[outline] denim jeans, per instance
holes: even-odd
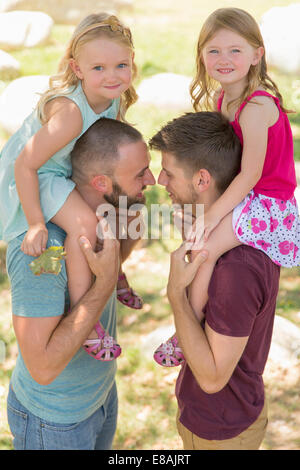
[[[7,402],[7,409],[8,421],[13,437],[14,450],[110,450],[116,429],[118,406],[118,402],[116,385],[114,384],[103,406],[102,406],[87,419],[78,423],[64,424],[49,422],[37,417],[24,408],[17,399],[14,392],[10,386]]]

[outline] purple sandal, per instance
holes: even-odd
[[[103,328],[99,321],[98,321],[94,327],[98,335],[98,339],[88,339],[84,342],[83,346],[86,352],[92,357],[98,360],[103,361],[111,361],[115,359],[120,356],[122,350],[120,346],[116,342],[113,337],[108,335],[108,334]]]
[[[156,350],[154,354],[154,360],[160,365],[166,367],[173,367],[178,366],[183,364],[185,360],[182,350],[179,346],[178,341],[176,335],[174,335],[168,340],[160,345]]]
[[[141,309],[143,306],[143,300],[132,288],[128,287],[127,288],[123,288],[117,289],[117,299],[124,305],[130,308],[135,309]],[[118,277],[118,281],[123,280],[127,280],[125,274],[123,274]]]

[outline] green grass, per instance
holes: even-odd
[[[150,351],[144,352],[144,341],[151,332],[159,327],[172,324],[172,316],[166,296],[169,262],[169,254],[176,246],[176,241],[150,241],[144,240],[140,250],[133,253],[126,265],[126,272],[134,289],[143,296],[145,304],[141,311],[130,310],[118,304],[118,323],[119,339],[124,351],[118,361],[118,383],[120,407],[118,428],[114,445],[116,449],[181,449],[181,443],[175,427],[176,404],[174,388],[178,371],[161,368],[152,361]],[[258,21],[263,13],[273,6],[283,6],[293,2],[281,0],[255,0],[251,2],[244,0],[212,0],[208,2],[200,0],[190,0],[184,3],[178,0],[136,0],[134,11],[123,16],[132,29],[139,72],[138,84],[142,79],[161,72],[171,72],[192,76],[194,72],[194,51],[201,24],[214,9],[224,6],[236,6],[248,10]],[[0,339],[7,345],[5,361],[0,366],[0,449],[12,449],[11,436],[7,424],[5,407],[8,384],[17,357],[17,347],[11,323],[10,291],[5,269],[5,246],[0,245]],[[20,62],[22,75],[41,74],[53,74],[73,29],[71,26],[55,25],[49,45],[42,47],[12,52]],[[300,326],[300,268],[282,271],[276,312]],[[270,70],[270,74],[278,85],[287,106],[297,112],[289,116],[293,128],[296,160],[300,161],[300,121],[299,78],[295,75],[285,75],[275,70]],[[180,114],[180,110],[159,109],[154,106],[144,106],[138,103],[129,110],[127,117],[143,134],[147,140],[164,124]],[[275,416],[288,423],[290,419],[289,406],[299,395],[299,384],[286,384],[285,379],[268,385]],[[158,184],[147,192],[147,204],[167,201],[166,193]],[[265,448],[277,449],[282,445],[281,436],[276,436],[276,431],[270,430],[265,442]],[[157,178],[160,170],[160,160],[157,152],[152,152],[151,169]],[[300,446],[299,430],[286,446]],[[0,147],[9,137],[0,129]],[[0,94],[8,83],[0,81]],[[277,410],[278,395],[283,405]],[[281,407],[286,411],[281,415]]]

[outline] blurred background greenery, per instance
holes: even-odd
[[[141,311],[134,311],[118,305],[119,340],[123,348],[123,354],[118,360],[118,382],[120,402],[119,424],[114,445],[115,449],[181,449],[181,444],[175,426],[176,404],[174,388],[178,370],[161,368],[154,363],[149,352],[143,350],[147,337],[154,329],[172,324],[172,317],[166,296],[166,287],[169,265],[169,254],[176,246],[176,242],[165,240],[144,240],[127,262],[126,269],[131,285],[143,296],[145,304]],[[199,30],[206,17],[215,9],[225,6],[234,6],[246,9],[259,21],[263,13],[274,6],[286,6],[293,2],[286,0],[230,0],[213,0],[209,2],[202,0],[134,0],[132,9],[122,10],[121,19],[131,27],[134,39],[139,76],[136,85],[146,78],[157,73],[168,72],[192,76],[194,72],[195,50]],[[265,379],[270,400],[270,420],[280,424],[270,428],[263,445],[263,449],[300,448],[300,406],[295,398],[299,398],[299,379],[290,381],[286,372],[272,369]],[[11,437],[7,423],[5,407],[8,385],[17,354],[17,347],[11,324],[10,291],[5,268],[5,243],[0,248],[0,339],[6,346],[5,360],[0,363],[0,449],[12,449]],[[21,76],[56,73],[57,65],[74,27],[60,24],[54,26],[49,44],[42,47],[18,50],[11,53],[21,64]],[[282,271],[280,289],[276,313],[289,319],[300,326],[300,268]],[[181,114],[182,110],[170,109],[159,109],[154,106],[137,103],[129,110],[127,117],[148,139],[166,122]],[[270,74],[279,87],[287,108],[294,109],[297,113],[289,115],[293,130],[295,147],[295,160],[300,161],[300,105],[293,102],[294,87],[300,81],[297,75],[286,75],[274,69],[269,69]],[[167,202],[166,194],[162,187],[156,186],[147,192],[147,203]],[[158,154],[152,152],[151,169],[157,178],[160,170],[160,160]],[[0,146],[4,144],[8,137],[0,128]],[[0,94],[9,83],[0,81]]]

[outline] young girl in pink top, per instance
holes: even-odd
[[[204,246],[209,252],[208,261],[202,265],[189,289],[189,298],[195,313],[200,321],[203,316],[202,311],[208,297],[207,292],[211,275],[218,258],[227,251],[241,244],[245,244],[261,250],[277,264],[285,267],[300,266],[300,219],[294,192],[297,187],[293,154],[293,138],[288,118],[282,102],[282,98],[275,83],[268,76],[263,40],[257,23],[247,12],[236,8],[221,8],[211,14],[204,24],[199,36],[196,62],[197,72],[191,87],[191,92],[195,112],[203,108],[222,112],[230,121],[243,146],[242,158],[240,171],[226,190],[204,215],[203,224],[203,236]],[[180,364],[184,359],[175,335],[156,350],[155,359],[162,365],[172,366]],[[198,253],[193,249],[192,257]]]

